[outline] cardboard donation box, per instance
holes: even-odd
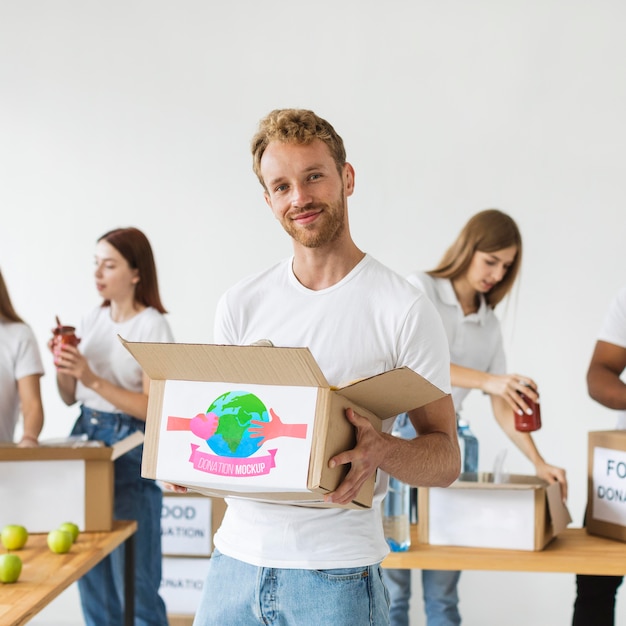
[[[212,498],[197,494],[182,494],[170,492],[164,492],[161,517],[162,554],[169,556],[186,556],[209,557],[213,548],[212,537],[220,526],[226,507],[224,500],[220,498]]]
[[[536,551],[542,550],[554,536],[566,528],[571,521],[570,515],[562,500],[558,483],[549,484],[535,476],[507,475],[507,482],[494,483],[492,473],[462,474],[457,481],[447,488],[418,488],[419,541],[425,544]]]
[[[626,542],[626,430],[590,432],[588,436],[588,499],[586,519],[586,528],[588,533]]]
[[[193,626],[194,614],[168,614],[168,626]],[[163,595],[163,589],[160,590],[161,595]]]
[[[170,626],[191,626],[200,598],[213,545],[212,538],[220,525],[226,508],[225,500],[192,493],[184,494],[165,491],[162,504],[161,523],[162,550],[163,554],[160,593],[165,602]]]
[[[198,558],[190,557],[170,557],[164,556],[162,562],[162,577],[159,592],[165,603],[168,614],[168,619],[170,626],[176,619],[182,624],[193,622],[193,617],[199,605],[210,559],[209,557]]]
[[[76,523],[81,531],[111,531],[113,515],[113,492],[114,486],[113,463],[115,459],[143,442],[143,433],[137,432],[111,447],[92,441],[69,443],[65,445],[46,445],[44,441],[38,448],[19,448],[13,445],[0,446],[0,522],[0,528],[6,524],[21,524],[32,534],[47,532],[64,522],[69,521]]]
[[[151,343],[131,343],[121,340],[151,379],[142,471],[144,476],[186,486],[205,495],[242,497],[274,501],[304,502],[324,507],[323,496],[337,487],[347,472],[347,467],[328,468],[328,461],[334,454],[353,448],[356,440],[354,428],[345,417],[345,410],[350,407],[368,419],[380,431],[383,420],[443,397],[444,393],[408,368],[400,368],[338,388],[330,387],[308,348]],[[372,475],[348,507],[371,507],[375,479]]]

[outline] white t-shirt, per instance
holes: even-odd
[[[613,299],[605,317],[598,337],[599,340],[616,345],[620,347],[626,348],[626,287],[623,287],[616,295]],[[626,429],[626,411],[617,411],[617,429]]]
[[[449,279],[435,278],[423,272],[416,272],[407,277],[408,281],[424,292],[433,303],[441,316],[450,348],[450,362],[456,365],[494,374],[506,374],[506,360],[499,321],[492,308],[488,306],[482,294],[479,311],[465,316]],[[472,389],[453,386],[452,395],[456,411],[460,413],[463,402]]]
[[[40,353],[36,339],[30,327],[23,323],[9,322],[0,320],[0,442],[12,442],[16,425],[20,414],[20,401],[17,386],[17,381],[24,377],[36,374],[43,375],[44,371]]]
[[[105,379],[120,387],[135,392],[141,392],[143,388],[143,371],[139,364],[118,339],[118,334],[124,339],[137,342],[173,342],[173,336],[166,318],[154,308],[148,307],[130,319],[119,323],[112,321],[110,314],[110,307],[97,307],[84,317],[77,328],[76,334],[81,340],[79,349],[96,375]],[[76,387],[76,398],[78,402],[92,409],[107,412],[121,412],[117,408],[94,391],[86,387],[79,380]]]
[[[247,345],[266,338],[279,347],[309,347],[330,385],[339,385],[406,365],[446,392],[450,391],[448,349],[440,318],[427,298],[402,278],[368,255],[340,282],[326,289],[313,291],[299,283],[292,271],[293,258],[285,260],[266,271],[242,281],[222,296],[217,309],[214,339],[218,344]],[[381,503],[387,488],[387,474],[378,472],[372,509],[362,510],[322,508],[230,498],[224,520],[214,539],[216,547],[224,554],[257,566],[314,569],[366,566],[381,561],[389,551],[382,532]],[[383,421],[383,430],[390,433],[394,419]]]

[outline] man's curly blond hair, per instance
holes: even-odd
[[[287,143],[307,144],[317,139],[323,141],[328,147],[340,174],[346,161],[346,155],[343,141],[334,129],[332,125],[309,110],[301,109],[275,109],[259,122],[259,127],[251,142],[251,149],[253,157],[253,169],[262,186],[266,188],[260,170],[260,163],[265,150],[271,141],[276,141]]]

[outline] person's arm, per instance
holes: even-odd
[[[65,374],[57,370],[56,378],[58,391],[63,402],[68,406],[70,406],[76,402],[75,392],[76,388],[76,379],[68,374]]]
[[[21,447],[34,447],[38,445],[38,438],[43,426],[44,415],[41,397],[40,382],[40,374],[34,374],[18,379],[17,384],[18,392],[23,420],[23,435],[18,445]]]
[[[619,378],[626,367],[626,348],[603,341],[597,341],[587,373],[587,383],[589,395],[599,403],[611,409],[626,410],[626,384]]]
[[[561,493],[563,501],[567,500],[568,488],[566,473],[564,469],[548,464],[540,454],[530,433],[517,431],[515,427],[514,417],[508,404],[500,396],[492,395],[491,399],[493,412],[499,425],[509,438],[516,446],[530,461],[534,465],[537,476],[548,482],[559,482],[561,489]]]
[[[413,440],[405,440],[375,430],[367,419],[348,409],[345,416],[356,427],[357,441],[355,448],[336,455],[329,462],[330,468],[342,464],[350,465],[350,469],[345,479],[335,491],[325,496],[325,501],[346,505],[353,500],[364,483],[379,467],[389,474],[411,485],[446,487],[458,477],[460,470],[460,454],[456,429],[456,418],[451,397],[447,396],[408,413],[418,435]]]
[[[149,379],[144,373],[143,378],[143,392],[135,392],[122,388],[103,378],[96,375],[91,369],[87,361],[75,346],[64,345],[59,360],[57,379],[62,398],[68,403],[61,388],[62,383],[69,399],[73,399],[76,381],[80,380],[82,384],[94,391],[121,411],[141,420],[145,420],[147,415]],[[74,387],[70,394],[70,386],[68,378],[74,379]]]
[[[471,389],[478,389],[492,396],[499,396],[508,404],[511,409],[519,412],[524,411],[531,411],[530,407],[526,404],[519,394],[524,393],[534,401],[538,401],[537,385],[531,378],[515,373],[499,375],[457,365],[451,363],[451,382],[453,386]]]

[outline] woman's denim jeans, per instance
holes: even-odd
[[[264,624],[274,626],[389,626],[389,606],[387,592],[382,582],[380,565],[343,569],[315,570],[271,568],[257,567],[221,554],[218,550],[214,550],[208,566],[208,575],[204,584],[201,600],[195,616],[194,626],[259,626]]]
[[[114,463],[115,486],[114,491],[114,520],[137,520],[138,529],[135,535],[135,626],[168,626],[165,605],[158,592],[161,581],[162,560],[160,522],[162,499],[162,491],[154,481],[141,478],[140,470],[143,446],[138,446],[120,457]],[[124,546],[120,546],[78,581],[82,608],[86,626],[119,626],[124,623]],[[146,423],[125,414],[100,412],[82,406],[81,413],[72,431],[72,435],[86,434],[89,440],[96,440],[112,445],[138,430],[144,431]]]

